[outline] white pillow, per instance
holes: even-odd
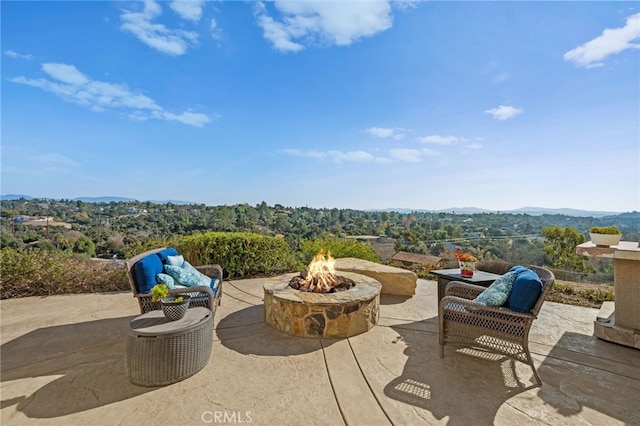
[[[182,267],[184,262],[184,257],[181,255],[177,255],[175,256],[167,256],[166,264],[174,266],[177,266]]]

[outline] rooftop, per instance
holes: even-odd
[[[248,423],[259,425],[286,424],[350,425],[417,424],[485,425],[542,424],[640,424],[637,398],[640,393],[640,351],[597,339],[593,334],[593,323],[599,310],[546,302],[531,330],[530,345],[543,385],[536,387],[530,367],[498,356],[446,347],[444,359],[438,357],[438,325],[435,281],[419,280],[415,297],[382,296],[380,324],[364,334],[341,340],[296,338],[277,331],[264,324],[262,278],[225,282],[222,304],[216,311],[213,354],[207,366],[196,375],[170,386],[150,388],[134,386],[126,380],[124,363],[124,344],[129,322],[138,314],[138,305],[130,293],[55,296],[1,301],[1,424],[105,425],[109,424],[136,425]]]

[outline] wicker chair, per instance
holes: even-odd
[[[220,303],[222,293],[223,269],[218,265],[194,266],[202,273],[212,278],[217,278],[220,282],[215,293],[210,287],[203,286],[173,289],[168,290],[170,295],[181,294],[187,294],[191,295],[189,307],[195,307],[200,306],[205,307],[215,313],[216,308]],[[148,255],[158,253],[166,248],[159,248],[150,250],[139,254],[126,261],[126,269],[129,282],[134,296],[139,301],[141,315],[150,311],[162,309],[160,302],[153,302],[151,293],[139,293],[136,281],[135,264],[140,260]]]
[[[537,316],[548,292],[555,279],[552,272],[544,268],[529,266],[539,277],[543,284],[543,289],[537,301],[531,311],[526,313],[514,311],[505,306],[497,307],[491,307],[473,302],[474,298],[486,289],[485,287],[454,281],[448,283],[444,296],[439,304],[439,342],[440,358],[444,357],[444,345],[475,347],[499,353],[515,360],[525,363],[531,367],[538,385],[543,385],[534,365],[528,346],[528,338],[530,327]]]

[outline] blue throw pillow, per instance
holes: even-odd
[[[497,279],[485,290],[474,299],[474,301],[488,306],[502,306],[507,300],[512,290],[512,287],[518,275],[517,272],[508,272]]]
[[[216,278],[211,278],[210,281],[210,287],[214,290],[214,294],[218,289],[220,282],[220,280]]]
[[[514,311],[523,312],[529,312],[536,303],[542,291],[543,284],[537,274],[533,270],[527,269],[519,273],[513,285],[513,288],[510,296],[507,302],[507,306]]]
[[[182,267],[166,264],[164,267],[165,272],[171,276],[180,284],[188,287],[199,286],[210,286],[212,280],[204,274],[201,273],[195,268],[185,261]]]
[[[156,275],[156,279],[159,284],[165,284],[170,289],[176,288],[176,284],[174,278],[169,275],[164,273],[161,273]]]
[[[163,264],[166,263],[167,257],[170,256],[176,256],[179,254],[175,248],[171,247],[169,247],[155,254],[157,254]]]
[[[149,293],[152,287],[157,283],[156,279],[156,275],[163,272],[163,266],[159,257],[154,254],[151,254],[138,261],[135,265],[135,273],[137,286],[140,293]]]
[[[166,260],[166,264],[178,266],[182,267],[182,266],[184,262],[184,257],[181,255],[178,255],[174,256],[167,256]]]

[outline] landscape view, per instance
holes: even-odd
[[[150,0],[142,2],[7,2],[3,4],[2,95],[2,248],[21,251],[35,249],[121,260],[176,238],[204,232],[245,232],[284,239],[298,255],[304,242],[327,238],[356,241],[384,253],[380,261],[389,263],[391,251],[430,255],[451,262],[456,246],[473,252],[479,259],[545,265],[574,275],[579,280],[612,281],[612,262],[578,257],[570,248],[588,239],[590,226],[617,225],[627,240],[638,241],[640,198],[638,40],[640,36],[640,15],[634,3],[535,3],[381,1],[227,2]],[[562,255],[549,248],[566,238]]]
[[[1,425],[390,425],[640,425],[640,152],[640,5],[639,1],[226,0],[146,0],[36,1],[2,0],[0,8],[0,354]]]
[[[540,211],[532,208],[529,212],[472,212],[457,211],[439,212],[361,211],[349,209],[329,209],[301,208],[279,205],[271,206],[263,202],[257,205],[209,206],[202,204],[182,204],[96,199],[87,201],[35,199],[22,196],[3,196],[1,218],[1,246],[7,250],[29,251],[33,249],[112,260],[127,259],[147,249],[170,245],[181,237],[197,234],[217,232],[236,234],[249,233],[284,240],[301,263],[290,263],[289,268],[299,268],[318,250],[343,245],[337,255],[362,257],[380,262],[402,266],[402,262],[394,262],[393,256],[400,252],[430,255],[433,260],[408,266],[425,278],[433,279],[428,270],[456,266],[455,249],[459,247],[474,255],[481,261],[501,261],[518,264],[543,265],[552,268],[557,277],[567,281],[609,286],[613,283],[613,264],[611,259],[589,258],[575,254],[575,246],[589,240],[589,231],[592,227],[616,225],[627,241],[640,241],[640,213],[575,212],[571,215]],[[289,271],[274,264],[272,269],[250,269],[240,273],[227,263],[227,273],[235,277],[257,274],[275,274]],[[5,274],[3,297],[7,297],[7,287],[13,287]],[[350,244],[363,245],[362,251],[351,251]],[[224,266],[226,258],[216,259]],[[96,288],[88,287],[78,291],[87,291]]]

